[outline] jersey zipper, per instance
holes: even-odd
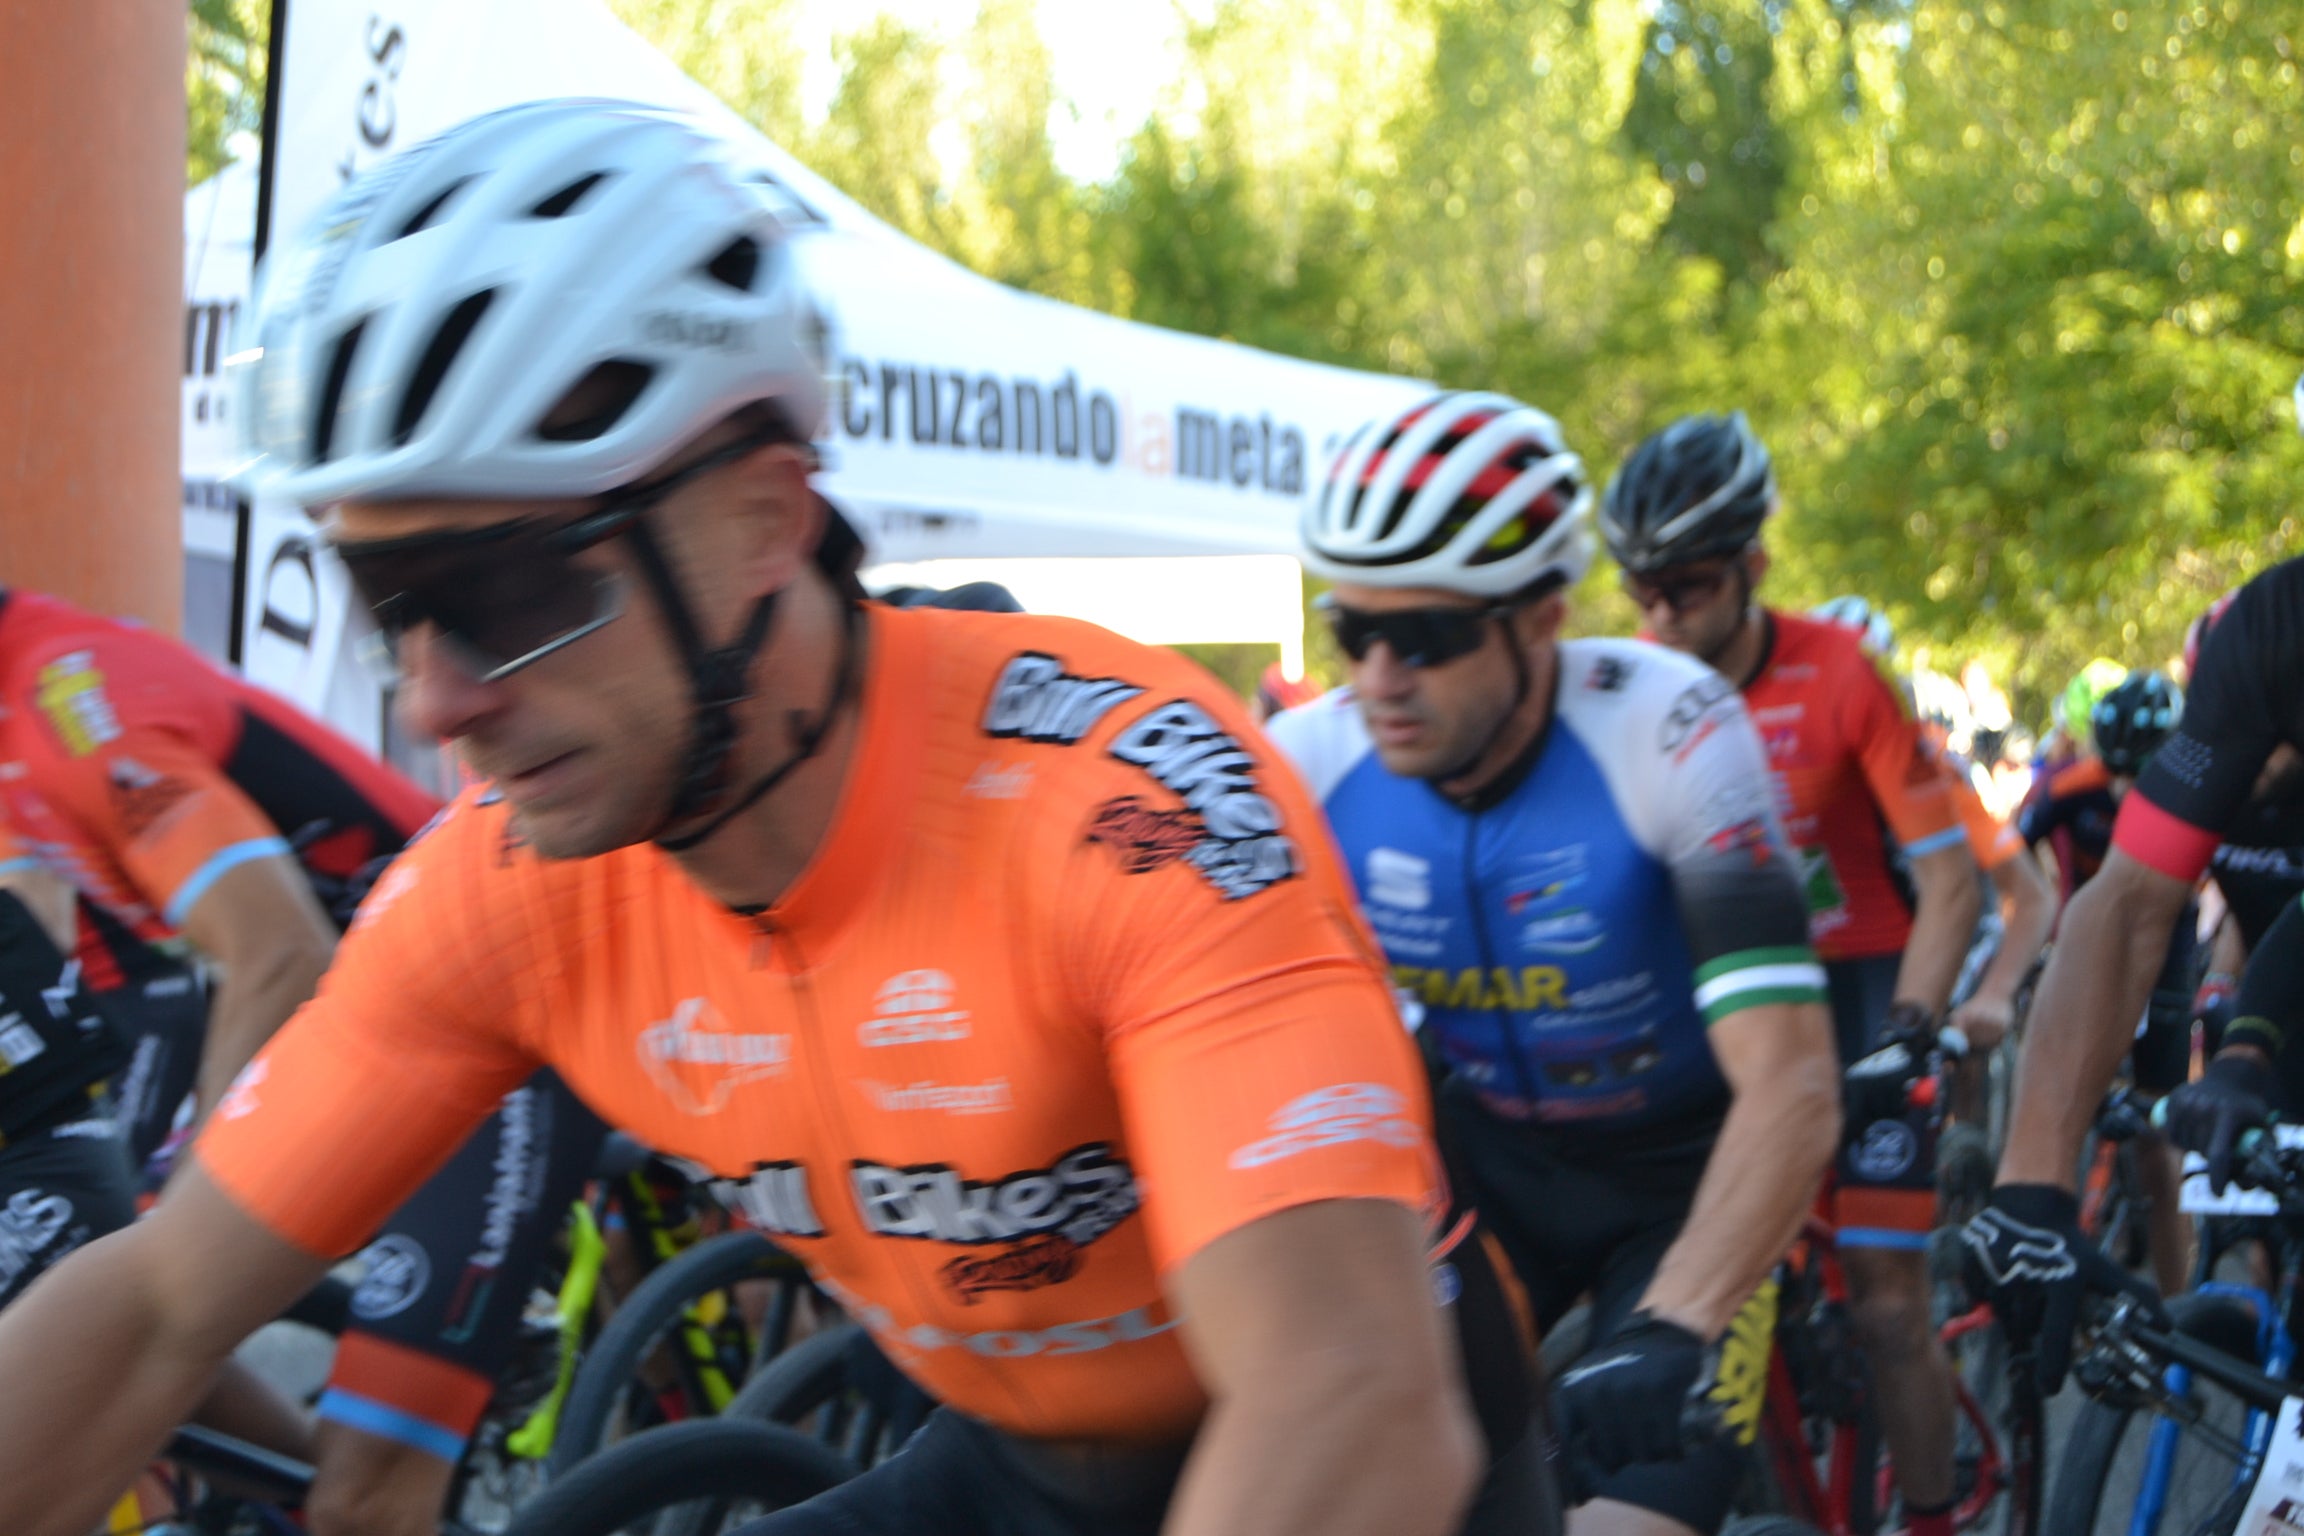
[[[1495,970],[1478,875],[1478,847],[1479,813],[1465,814],[1466,831],[1463,875],[1469,916],[1480,966],[1478,980],[1483,989],[1491,972]],[[1523,1102],[1533,1107],[1537,1101],[1536,1087],[1515,1036],[1515,1018],[1507,997],[1497,1011],[1504,1057],[1509,1063]]]

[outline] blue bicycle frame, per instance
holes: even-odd
[[[2129,1536],[2156,1536],[2171,1486],[2181,1426],[2167,1417],[2156,1417],[2151,1428],[2145,1467],[2130,1521]],[[2250,1306],[2259,1322],[2255,1364],[2268,1375],[2285,1379],[2296,1355],[2296,1343],[2289,1335],[2271,1296],[2259,1288],[2210,1281],[2197,1287],[2196,1295],[2236,1299]],[[2261,1465],[2275,1423],[2270,1415],[2251,1407],[2246,1416],[2244,1440],[2248,1453],[2235,1468],[2234,1487],[2245,1484]],[[2171,1393],[2188,1392],[2192,1372],[2184,1366],[2169,1366],[2163,1379]]]

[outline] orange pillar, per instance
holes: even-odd
[[[9,64],[0,98],[0,583],[45,591],[173,633],[179,628],[183,567],[179,467],[185,106],[185,6],[178,0],[0,0],[0,49]]]

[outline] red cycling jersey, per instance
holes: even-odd
[[[1892,871],[1890,835],[1914,858],[1965,839],[1946,771],[1927,748],[1903,691],[1855,632],[1839,625],[1769,610],[1767,652],[1744,692],[1779,788],[1786,829],[1805,866],[1812,938],[1825,961],[1900,954],[1910,936],[1911,912]]]
[[[215,668],[188,647],[139,627],[96,616],[48,596],[14,590],[0,595],[0,817],[15,855],[38,862],[146,941],[170,937],[217,878],[248,859],[292,853],[339,922],[350,916],[344,894],[365,868],[396,852],[437,809],[434,799],[327,727],[265,691]]]
[[[938,1399],[1021,1434],[1152,1437],[1188,1429],[1205,1403],[1174,1329],[1161,1275],[1242,1223],[1309,1200],[1365,1196],[1432,1210],[1442,1195],[1419,1062],[1316,809],[1233,703],[1191,664],[1071,622],[1007,615],[874,609],[858,740],[840,810],[800,882],[756,917],[720,908],[653,844],[558,864],[528,852],[504,806],[473,790],[374,889],[321,990],[220,1104],[197,1156],[233,1199],[281,1236],[324,1255],[358,1243],[515,1083],[548,1064],[609,1122],[713,1175]]]

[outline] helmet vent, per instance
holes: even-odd
[[[430,226],[444,207],[473,178],[464,177],[454,180],[401,226],[392,236],[393,240],[406,238]]]
[[[315,463],[325,462],[330,455],[341,397],[368,319],[364,317],[339,336],[332,354],[316,407],[312,435],[312,458]]]
[[[592,172],[570,183],[532,207],[529,216],[541,219],[553,219],[568,215],[598,185],[607,178],[607,172]]]
[[[486,289],[471,295],[457,304],[442,322],[411,377],[396,414],[392,440],[396,446],[409,443],[445,377],[495,296],[496,289]]]
[[[612,359],[599,364],[566,393],[538,427],[536,435],[542,440],[556,442],[588,442],[604,435],[627,414],[656,374],[653,365],[626,359]]]
[[[712,279],[739,292],[750,292],[761,265],[761,249],[757,241],[749,235],[736,237],[704,266],[703,271]]]

